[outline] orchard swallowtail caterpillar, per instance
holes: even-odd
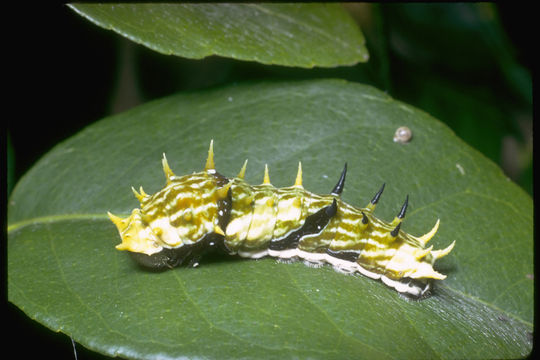
[[[309,263],[328,263],[341,272],[358,273],[381,281],[399,292],[415,297],[422,297],[428,290],[432,279],[442,280],[447,277],[433,269],[434,262],[452,251],[455,241],[442,251],[425,246],[438,230],[439,220],[427,234],[416,238],[400,229],[408,204],[408,195],[399,213],[391,222],[380,221],[373,213],[384,189],[384,184],[365,208],[350,206],[339,198],[345,183],[347,164],[330,195],[318,195],[303,189],[301,162],[293,187],[275,188],[270,182],[268,170],[266,165],[263,184],[251,185],[244,181],[247,159],[237,177],[228,178],[215,171],[213,145],[211,140],[204,171],[177,177],[170,168],[164,153],[162,163],[167,185],[154,195],[147,195],[141,187],[139,192],[131,188],[142,206],[133,210],[130,216],[124,219],[109,213],[109,217],[118,229],[123,242],[115,248],[129,251],[141,265],[153,268],[171,268],[189,261],[194,264],[206,250],[218,248],[229,254],[254,259],[268,256],[284,259],[301,259]]]

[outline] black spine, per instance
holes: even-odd
[[[322,208],[315,213],[307,217],[303,226],[297,230],[292,232],[285,238],[271,242],[269,246],[269,250],[283,250],[296,248],[302,237],[306,235],[319,233],[324,229],[331,219],[337,212],[337,202],[335,198],[331,204]]]
[[[337,195],[338,197],[342,193],[344,188],[346,175],[347,169],[347,163],[345,163],[344,168],[338,181],[331,193],[333,195]]]
[[[364,212],[362,210],[361,214],[362,212],[362,224],[367,225],[369,220],[368,219]]]
[[[397,217],[400,219],[403,219],[405,216],[408,205],[408,196],[407,194],[406,199]]]
[[[390,235],[393,237],[397,237],[398,236],[401,225],[401,223],[400,223],[391,231]]]
[[[375,195],[371,201],[371,204],[376,205],[378,202],[383,192],[385,187],[385,183],[383,183],[382,187],[380,189]]]

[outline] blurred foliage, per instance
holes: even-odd
[[[162,55],[91,24],[64,8],[51,48],[65,54],[68,61],[61,63],[66,77],[58,79],[54,67],[60,66],[51,62],[47,81],[42,81],[43,86],[60,80],[63,86],[58,97],[64,99],[61,115],[54,126],[38,123],[35,130],[43,135],[30,145],[26,139],[24,123],[11,122],[10,127],[14,150],[17,155],[16,180],[42,155],[55,144],[97,119],[113,112],[119,112],[140,103],[180,91],[187,91],[255,79],[286,80],[335,77],[375,86],[396,98],[424,110],[449,125],[461,138],[500,165],[508,176],[532,195],[532,85],[528,47],[519,26],[525,11],[492,3],[383,4],[365,3],[346,3],[345,7],[353,16],[364,33],[370,57],[368,62],[346,67],[306,69],[267,65],[213,56],[198,60]],[[85,64],[88,70],[76,77],[68,75]],[[50,111],[51,102],[43,101],[43,110]],[[113,60],[116,59],[116,73],[111,72]],[[116,85],[110,86],[114,76]]]
[[[103,28],[112,30],[136,43],[141,44],[159,53],[193,59],[201,59],[208,56],[215,55],[237,60],[304,68],[345,66],[367,61],[369,57],[361,30],[347,11],[340,4],[332,3],[207,3],[198,4],[182,3],[178,4],[164,3],[122,4],[78,4],[67,5],[72,9],[90,21]]]
[[[181,90],[191,90],[245,80],[260,79],[299,79],[336,77],[372,85],[401,100],[420,108],[446,123],[464,140],[501,166],[507,175],[532,195],[532,83],[530,71],[518,61],[517,52],[501,23],[496,4],[481,3],[439,4],[353,4],[347,3],[346,7],[356,19],[365,35],[370,57],[369,62],[350,67],[305,69],[271,66],[216,57],[210,57],[200,61],[162,56],[141,47],[132,47],[131,55],[137,64],[137,77],[143,99],[156,98]]]

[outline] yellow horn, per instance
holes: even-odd
[[[453,248],[455,244],[455,240],[446,248],[441,250],[437,250],[431,251],[431,253],[433,257],[434,260],[436,260],[447,255],[449,253],[450,253]]]
[[[268,165],[266,163],[265,166],[265,171],[264,175],[263,184],[267,184],[269,185],[271,184],[270,180],[269,175]]]
[[[144,191],[142,186],[141,185],[139,191],[141,195],[145,197],[150,196],[146,193],[144,192],[146,191]]]
[[[433,247],[434,246],[430,246],[430,247],[423,250],[417,250],[414,255],[414,257],[418,260],[419,260],[425,257],[426,255],[432,251]]]
[[[431,231],[422,236],[417,238],[418,241],[424,246],[431,240],[438,230],[440,222],[439,218]]]
[[[447,277],[446,276],[434,270],[431,265],[430,265],[426,263],[421,263],[425,266],[422,266],[413,271],[413,272],[408,274],[409,277],[415,279],[421,278],[430,279],[443,280]]]
[[[213,139],[212,139],[209,146],[208,155],[204,170],[208,172],[215,172],[214,156],[213,147]]]
[[[227,197],[227,194],[232,184],[232,181],[229,181],[229,183],[220,188],[217,189],[217,194],[219,199],[223,199]]]
[[[294,186],[297,187],[302,187],[302,169],[301,162],[299,162],[297,175],[296,178]]]
[[[174,177],[175,175],[170,168],[166,157],[164,152],[163,154],[162,164],[163,166],[163,170],[165,174],[167,180],[167,184],[169,184],[171,181],[171,177]]]
[[[116,226],[121,233],[124,229],[125,227],[124,219],[121,218],[109,212],[107,212],[110,219]]]
[[[427,276],[424,277],[438,280],[442,280],[446,279],[447,276],[438,272],[434,270],[433,271],[425,275]]]
[[[225,234],[223,230],[219,225],[215,225],[214,228],[214,232],[220,235],[225,236]]]
[[[247,166],[248,160],[246,159],[240,171],[237,176],[238,178],[243,179],[244,179]]]
[[[142,202],[145,196],[137,192],[133,186],[132,188],[131,188],[136,197],[139,201],[140,202]]]

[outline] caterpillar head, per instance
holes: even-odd
[[[126,250],[132,252],[150,255],[159,252],[164,248],[160,244],[157,234],[143,221],[140,209],[134,209],[129,217],[123,219],[108,212],[109,217],[116,226],[120,234],[122,241],[123,242],[115,247],[119,250]]]
[[[219,227],[218,213],[225,203],[232,183],[216,172],[213,159],[213,147],[211,141],[207,161],[203,172],[179,177],[172,172],[164,153],[162,160],[162,165],[166,180],[166,187],[159,192],[151,196],[145,193],[141,186],[139,193],[132,187],[135,196],[139,201],[142,208],[133,210],[130,216],[123,219],[110,213],[109,217],[116,226],[123,242],[115,247],[119,250],[126,250],[130,252],[151,255],[161,252],[165,249],[181,248],[185,245],[191,245],[203,239],[205,235],[215,232],[223,236],[223,230]]]

